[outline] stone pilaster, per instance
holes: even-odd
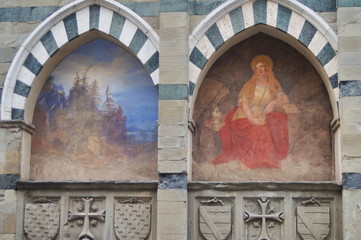
[[[189,25],[188,0],[175,1],[173,0],[160,0],[160,57],[159,80],[159,108],[158,169],[160,178],[158,189],[157,239],[167,240],[172,239],[176,240],[187,239],[187,180],[188,176],[187,149],[188,109],[188,45]]]
[[[361,25],[360,20],[361,2],[356,0],[338,0],[337,20],[339,39],[339,70],[340,92],[340,104],[342,152],[343,186],[343,239],[358,239],[361,234],[361,230],[359,227],[361,223],[361,213],[360,209],[361,203],[361,121],[360,117],[361,111],[361,76],[360,72],[361,64]]]

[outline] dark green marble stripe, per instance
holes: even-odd
[[[298,40],[306,46],[308,46],[312,40],[317,31],[317,30],[312,24],[307,21],[306,20],[302,29],[299,37]]]
[[[109,34],[117,39],[119,39],[120,36],[126,19],[122,16],[116,13],[114,13],[113,16]]]
[[[24,120],[24,110],[22,109],[12,108],[12,119],[15,120]]]
[[[195,84],[193,82],[189,82],[189,95],[193,95],[194,90],[195,88]]]
[[[338,75],[337,73],[335,74],[329,78],[332,88],[334,89],[339,87],[338,80]]]
[[[144,65],[149,74],[153,73],[155,70],[159,68],[159,53],[157,50],[157,52],[153,54],[151,58],[144,64],[146,65]]]
[[[16,189],[16,182],[20,179],[20,175],[18,174],[0,174],[0,189]]]
[[[15,93],[24,97],[28,97],[29,91],[30,93],[31,86],[28,85],[19,80],[17,80],[16,83],[14,90],[14,94]]]
[[[188,4],[188,0],[160,0],[160,12],[188,12],[188,8],[189,6]]]
[[[189,4],[189,14],[192,15],[206,15],[208,14],[215,9],[228,0],[207,0],[205,1],[190,1]]]
[[[346,97],[361,96],[361,81],[356,81],[356,80],[354,81],[340,81],[339,86],[340,84],[340,97]]]
[[[41,41],[43,45],[47,51],[50,56],[53,56],[57,51],[59,49],[56,42],[54,37],[51,31],[48,31],[41,39]]]
[[[160,174],[159,176],[159,180],[158,189],[187,189],[188,178],[186,173],[168,173],[166,174]]]
[[[14,22],[33,21],[42,21],[44,20],[57,10],[59,9],[59,7],[47,6],[40,6],[38,7],[24,7],[4,8],[0,8],[0,22]]]
[[[349,190],[356,189],[361,189],[361,173],[344,173],[342,174],[343,178],[343,189]]]
[[[143,46],[147,39],[147,36],[139,29],[138,28],[129,46],[129,47],[135,54],[139,54],[138,53]]]
[[[296,0],[299,2],[303,4],[311,9],[316,12],[332,12],[336,11],[336,0]],[[341,0],[337,0],[339,1]]]
[[[338,7],[361,7],[361,1],[359,0],[337,0]]]
[[[190,56],[190,61],[198,67],[198,68],[203,69],[208,60],[199,50],[197,47],[195,47],[192,52]]]
[[[281,5],[278,5],[277,22],[277,23],[276,27],[281,30],[285,32],[287,32],[291,16],[292,12],[291,10]]]
[[[317,56],[317,58],[324,67],[330,60],[336,56],[336,54],[332,47],[329,43],[327,43],[320,52]]]
[[[139,15],[143,17],[150,17],[159,16],[160,8],[160,2],[124,2],[123,4],[130,9]]]
[[[33,73],[36,75],[38,75],[43,66],[42,65],[32,54],[33,53],[30,53],[24,63],[24,66],[28,69]]]
[[[205,34],[208,38],[211,43],[216,50],[222,45],[223,45],[224,41],[219,29],[217,25],[215,24],[213,24],[206,32]]]
[[[267,1],[265,0],[258,0],[253,3],[254,21],[255,25],[258,24],[266,24],[267,18]]]
[[[63,20],[65,27],[68,38],[69,41],[75,38],[79,35],[78,32],[77,21],[75,13],[67,17]]]
[[[229,14],[231,21],[234,33],[236,34],[244,30],[245,28],[243,12],[241,7],[230,12]]]
[[[159,100],[186,100],[188,97],[188,86],[184,84],[159,84]]]
[[[98,5],[92,5],[91,7],[90,5],[89,12],[90,16],[89,19],[90,29],[98,29],[99,27],[100,10],[100,6]]]

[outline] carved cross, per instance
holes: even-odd
[[[259,240],[270,240],[266,230],[266,221],[269,220],[274,220],[280,222],[281,224],[284,220],[283,212],[281,211],[280,211],[276,213],[275,212],[273,207],[270,207],[269,211],[267,211],[267,208],[269,204],[270,200],[266,198],[262,198],[257,200],[261,208],[261,214],[252,213],[248,211],[245,211],[244,216],[244,221],[247,223],[253,220],[262,220],[261,233],[258,239]],[[270,223],[273,225],[273,222]]]
[[[96,212],[92,212],[90,211],[91,203],[93,200],[93,198],[82,198],[82,199],[84,206],[84,212],[77,212],[73,213],[70,209],[69,211],[68,220],[70,221],[76,219],[84,219],[83,225],[83,229],[79,236],[78,240],[94,240],[94,237],[90,230],[89,226],[90,222],[90,219],[93,219],[92,222],[93,225],[96,225],[96,220],[105,221],[105,210],[101,210]]]

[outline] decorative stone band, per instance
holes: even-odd
[[[159,177],[159,182],[158,189],[187,189],[187,182],[188,184],[187,178],[187,174],[183,173],[170,173],[168,174],[160,174]]]
[[[87,6],[80,8],[77,3],[83,4],[85,2],[94,3],[94,1],[82,1],[78,0],[66,8],[70,13],[58,21],[55,20],[60,10],[49,17],[49,21],[57,22],[40,37],[33,33],[29,38],[30,46],[24,46],[18,51],[23,53],[19,58],[23,58],[25,60],[15,59],[13,64],[20,64],[20,67],[13,66],[19,70],[10,69],[6,80],[2,98],[1,115],[1,120],[6,120],[15,119],[24,120],[25,106],[33,82],[42,69],[44,65],[62,46],[84,33],[93,30],[97,30],[105,33],[116,39],[127,47],[141,61],[153,80],[154,85],[158,85],[159,79],[159,37],[147,23],[134,13],[117,3],[110,0],[97,0],[98,4]],[[114,11],[106,6],[101,5],[117,6],[118,11]],[[80,10],[75,10],[77,6]],[[34,42],[34,38],[39,39]],[[28,54],[24,56],[24,51]]]
[[[334,90],[335,98],[338,101],[339,90],[337,73],[338,69],[336,52],[337,44],[337,38],[332,29],[310,9],[293,0],[280,1],[276,0],[264,0],[248,1],[242,0],[240,4],[235,4],[236,1],[231,1],[220,6],[204,20],[194,31],[190,37],[190,67],[189,71],[190,77],[190,90],[189,94],[192,95],[200,73],[215,51],[216,51],[229,39],[239,33],[255,25],[262,24],[273,27],[292,36],[310,50],[324,68],[329,78],[330,84]],[[335,39],[331,42],[329,39]],[[292,11],[289,6],[292,6]]]
[[[349,190],[354,189],[361,189],[361,173],[343,173],[343,189]]]
[[[16,189],[16,182],[20,179],[20,175],[18,174],[0,174],[0,189]]]

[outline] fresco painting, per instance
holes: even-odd
[[[332,136],[329,125],[332,118],[332,111],[326,88],[317,72],[304,56],[285,43],[261,33],[254,36],[234,46],[218,59],[206,75],[199,90],[195,104],[193,117],[196,124],[196,129],[193,139],[193,180],[222,181],[322,181],[333,180]]]
[[[148,180],[157,179],[156,163],[157,159],[157,135],[158,101],[157,91],[149,75],[139,61],[124,49],[106,40],[99,39],[84,45],[73,52],[62,61],[51,74],[44,85],[36,104],[33,121],[36,127],[32,140],[31,178],[38,180],[76,180],[80,181],[97,180]]]

